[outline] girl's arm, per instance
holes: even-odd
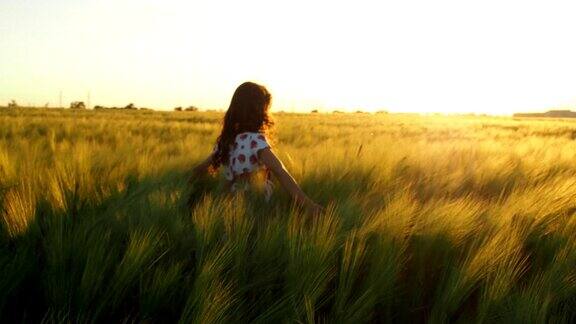
[[[198,201],[204,194],[206,191],[205,181],[208,179],[204,176],[208,173],[208,169],[210,166],[212,157],[211,153],[206,159],[194,167],[191,171],[189,175],[188,184],[188,194],[187,206],[190,208],[194,208]]]
[[[192,169],[189,180],[189,184],[190,183],[206,174],[211,163],[212,158],[212,154],[210,154],[206,159]]]
[[[270,149],[271,148],[264,148],[258,152],[259,160],[270,170],[271,170],[278,179],[280,183],[291,195],[297,202],[305,207],[314,214],[322,212],[324,208],[313,201],[304,193],[294,179],[286,169],[282,163]]]

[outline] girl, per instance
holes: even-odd
[[[323,208],[307,197],[281,162],[271,149],[266,139],[266,132],[272,127],[273,123],[269,115],[271,96],[265,87],[251,82],[245,82],[238,87],[234,93],[229,107],[224,117],[223,126],[213,151],[208,158],[194,168],[192,180],[200,177],[208,172],[212,173],[222,165],[224,169],[224,175],[227,181],[227,189],[232,193],[242,192],[247,190],[258,181],[259,173],[264,186],[266,201],[270,198],[273,186],[270,180],[270,171],[277,178],[279,182],[290,194],[297,203],[303,206],[310,212],[314,214],[321,212]]]

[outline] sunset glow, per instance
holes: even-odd
[[[24,104],[57,106],[62,92],[64,105],[76,100],[86,101],[89,94],[91,105],[123,106],[132,101],[136,106],[163,109],[192,105],[207,108],[225,109],[236,86],[247,79],[267,85],[274,97],[274,109],[293,111],[326,110],[385,110],[399,112],[465,112],[508,114],[518,111],[538,111],[561,107],[569,109],[576,106],[576,48],[573,41],[576,21],[573,17],[576,7],[569,1],[352,1],[252,1],[50,0],[2,0],[0,6],[0,106],[12,99]]]

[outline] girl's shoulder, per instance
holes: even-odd
[[[236,141],[240,140],[241,141],[245,140],[254,141],[267,141],[266,136],[264,133],[256,132],[243,132],[236,135]]]
[[[240,148],[241,149],[248,149],[257,151],[264,148],[270,147],[270,146],[266,138],[265,134],[257,132],[245,132],[237,134],[234,144],[233,142],[234,149]]]

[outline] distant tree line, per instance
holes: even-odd
[[[109,107],[101,105],[96,105],[92,108],[95,110],[105,110],[109,109],[114,110],[134,110],[153,111],[154,109],[143,107],[137,107],[134,103],[130,103],[123,107],[117,107],[115,106]],[[70,103],[69,109],[76,110],[84,110],[88,108],[84,101],[74,101]],[[181,107],[175,107],[173,111],[181,111],[194,112],[199,111],[199,108],[195,106],[189,106],[185,108]],[[22,107],[15,100],[11,100],[6,107],[9,108],[18,108]],[[46,103],[43,108],[48,108],[50,104]]]
[[[568,110],[549,110],[549,111],[542,113],[516,113],[512,116],[517,117],[539,117],[560,118],[576,118],[576,112],[575,112]]]
[[[186,108],[183,108],[179,106],[180,107],[176,107],[175,106],[174,111],[180,111],[178,112],[185,111],[189,111],[194,112],[199,110],[198,108],[194,106],[190,106]]]
[[[335,114],[341,114],[346,113],[345,111],[337,110],[333,110],[332,113]],[[373,113],[377,114],[387,114],[388,112],[384,110],[380,110]],[[311,114],[315,114],[319,113],[319,111],[318,109],[314,109],[310,111]],[[353,112],[359,114],[368,113],[368,112],[360,110],[356,110],[358,111]]]
[[[21,106],[14,100],[10,100],[7,105],[6,108],[17,108],[28,107],[32,107],[31,103],[26,106]],[[47,104],[43,107],[47,107],[48,104]]]
[[[86,106],[84,102],[82,101],[75,101],[70,104],[70,109],[78,110],[82,109],[86,109]]]
[[[129,104],[123,107],[118,107],[112,106],[114,107],[109,107],[98,105],[94,106],[94,110],[103,110],[107,109],[118,110],[140,110],[151,111],[154,109],[142,107],[138,108],[134,103],[129,103]]]

